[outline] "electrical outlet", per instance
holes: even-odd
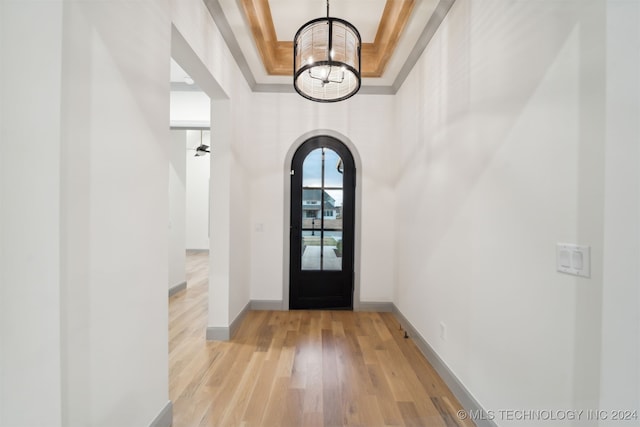
[[[447,337],[447,328],[444,322],[440,322],[440,338],[445,341],[446,341]]]

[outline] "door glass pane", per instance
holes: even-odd
[[[324,176],[324,187],[334,187],[343,188],[342,162],[338,154],[334,151],[330,149],[325,149]]]
[[[323,266],[323,270],[342,270],[342,232],[343,228],[342,207],[343,189],[327,189],[326,192],[324,215],[324,225],[323,230],[325,250],[323,252],[323,257],[324,261]]]
[[[330,149],[325,150],[323,174],[324,178],[324,194],[325,192],[323,235],[324,233],[323,270],[342,270],[342,221],[343,181],[343,169],[342,160],[336,152]]]
[[[322,149],[318,148],[310,152],[305,159],[303,165],[303,187],[307,188],[311,187],[316,188],[320,188],[322,185]]]
[[[301,266],[302,270],[325,270],[338,271],[342,270],[342,214],[343,186],[342,163],[340,157],[335,151],[326,148],[322,148],[311,151],[303,162],[302,217],[302,261]]]
[[[323,270],[339,271],[342,270],[342,231],[329,231],[325,230],[324,233],[323,260]]]
[[[321,256],[320,233],[319,229],[316,235],[315,232],[304,230],[306,231],[302,231],[302,260],[301,264],[302,270],[321,270]]]
[[[317,230],[319,234],[322,223],[322,197],[323,193],[321,189],[304,188],[302,191],[303,192],[302,201],[302,229]]]

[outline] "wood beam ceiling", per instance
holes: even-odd
[[[293,75],[293,41],[278,41],[268,0],[241,0],[242,7],[250,26],[252,34],[266,70],[269,75],[289,76]],[[362,43],[362,76],[370,78],[382,77],[387,64],[390,59],[415,5],[415,0],[387,0],[376,34],[374,43]]]

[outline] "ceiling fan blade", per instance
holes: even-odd
[[[207,154],[205,153],[210,153],[210,150],[206,149],[208,148],[207,146],[203,146],[201,145],[195,149],[196,153],[195,155],[197,156],[201,156]]]

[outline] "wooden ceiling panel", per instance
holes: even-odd
[[[241,0],[242,9],[249,23],[256,46],[268,75],[289,76],[293,75],[293,41],[278,41],[268,1],[269,0]],[[361,52],[362,56],[361,72],[363,77],[382,77],[387,64],[391,57],[404,30],[415,5],[415,0],[387,0],[373,43],[363,43]]]

